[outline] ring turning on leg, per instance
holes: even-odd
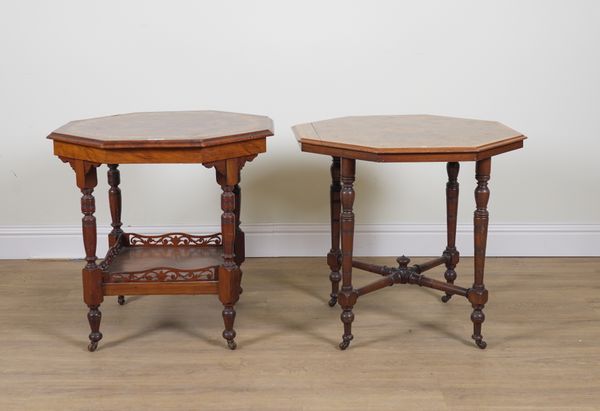
[[[235,341],[236,333],[233,327],[236,315],[234,307],[238,300],[241,289],[241,271],[236,261],[242,262],[240,258],[236,260],[235,251],[235,241],[237,229],[236,220],[236,202],[235,187],[239,182],[239,163],[234,160],[226,160],[222,167],[217,169],[217,180],[222,187],[221,202],[221,227],[223,247],[223,261],[219,268],[219,298],[224,307],[222,313],[224,324],[224,330],[222,334],[231,350],[237,347]]]
[[[236,184],[233,189],[233,191],[235,198],[235,203],[234,212],[236,220],[236,224],[235,239],[234,247],[235,261],[240,269],[242,264],[245,260],[245,234],[241,227],[241,222],[240,218],[241,210],[241,189],[239,185],[240,184]],[[240,285],[239,292],[240,296],[243,292],[241,285],[242,272],[240,270]],[[241,178],[238,175],[238,183]]]
[[[343,310],[340,318],[344,325],[344,333],[343,337],[342,342],[340,342],[339,346],[341,350],[345,350],[349,345],[354,336],[351,333],[351,324],[354,320],[354,315],[351,308],[349,309],[345,309]]]
[[[353,185],[355,178],[355,159],[341,158],[341,179],[342,183],[341,192],[341,197],[342,211],[341,216],[342,276],[342,286],[341,290],[338,294],[339,303],[342,309],[341,319],[344,325],[344,333],[339,347],[343,350],[347,348],[353,338],[351,331],[351,325],[354,319],[354,315],[352,309],[356,301],[358,295],[352,285],[352,269],[353,247],[354,223],[353,203],[355,195]]]
[[[109,242],[109,247],[111,247],[118,241],[119,236],[123,234],[121,218],[122,208],[122,204],[121,191],[119,187],[120,181],[120,172],[118,168],[118,164],[108,164],[109,169],[107,173],[108,181],[110,187],[109,192],[109,203],[112,223],[111,221],[112,229],[108,236]],[[125,298],[123,295],[119,295],[117,301],[120,306],[125,305]]]
[[[340,292],[335,289],[339,288],[339,283],[341,279],[341,275],[340,273],[335,271],[331,271],[329,277],[330,281],[332,285],[332,291],[330,294],[330,299],[327,304],[331,307],[333,307],[337,304],[338,298],[338,292]]]
[[[331,282],[331,288],[330,299],[328,303],[331,307],[335,306],[338,300],[339,282],[341,281],[340,266],[341,251],[340,248],[340,198],[341,187],[340,178],[340,157],[333,157],[330,170],[331,174],[332,182],[330,186],[330,208],[331,230],[331,248],[327,256],[327,260],[330,270],[329,278]]]
[[[445,279],[448,284],[453,284],[457,276],[455,269],[459,259],[459,254],[455,245],[457,221],[458,198],[459,192],[459,185],[457,179],[460,167],[459,162],[448,162],[447,167],[448,181],[446,185],[446,198],[447,220],[447,246],[443,254],[447,258],[446,265],[446,270],[444,274]],[[447,293],[440,299],[445,303],[451,299],[452,294]]]
[[[486,349],[487,343],[483,339],[481,332],[481,326],[485,319],[485,316],[482,310],[483,309],[483,305],[479,306],[474,306],[474,310],[471,315],[471,319],[474,325],[474,332],[472,336],[477,346],[482,349]]]
[[[475,190],[476,208],[474,215],[474,281],[473,286],[468,293],[468,298],[472,305],[473,309],[471,317],[473,324],[473,333],[472,337],[478,347],[484,349],[487,345],[483,339],[481,331],[485,316],[482,310],[488,298],[488,294],[484,284],[484,269],[489,215],[487,209],[490,192],[488,188],[488,182],[490,178],[491,164],[491,159],[487,158],[476,162],[476,174],[477,186]]]
[[[234,307],[229,305],[226,305],[223,310],[222,314],[225,325],[225,329],[223,332],[223,338],[225,338],[229,349],[234,350],[236,349],[237,345],[235,341],[236,333],[233,328],[233,324],[235,319],[236,313]]]
[[[91,330],[89,337],[90,342],[88,346],[88,349],[91,353],[97,349],[98,343],[103,337],[101,332],[99,331],[102,315],[99,309],[99,305],[93,305],[89,307],[89,311],[87,315],[88,320]]]
[[[91,331],[89,335],[89,340],[88,351],[96,351],[98,343],[102,338],[100,331],[101,314],[99,307],[103,300],[103,294],[101,286],[102,280],[102,274],[100,269],[96,263],[96,249],[97,231],[95,214],[95,199],[93,195],[94,188],[97,184],[97,176],[96,169],[99,164],[93,164],[82,161],[73,161],[71,164],[74,169],[76,174],[77,184],[82,193],[81,202],[81,210],[83,215],[82,222],[82,230],[85,253],[86,264],[82,271],[83,291],[84,301],[89,309],[87,316]]]

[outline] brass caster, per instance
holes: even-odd
[[[350,341],[343,340],[339,345],[339,348],[342,350],[346,350],[349,346],[350,345]]]
[[[119,305],[123,306],[125,303],[125,297],[123,295],[119,295],[117,301]]]
[[[330,307],[334,307],[337,303],[337,296],[333,297],[331,297],[331,298],[328,303],[328,304]]]
[[[90,352],[95,352],[98,346],[98,342],[90,342],[88,346],[88,351]]]
[[[444,303],[446,303],[451,299],[452,295],[451,294],[447,294],[441,297],[441,301]]]
[[[233,340],[227,340],[227,344],[229,349],[231,350],[235,350],[237,347],[237,345],[235,341]]]

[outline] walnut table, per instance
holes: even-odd
[[[360,296],[394,284],[414,284],[443,291],[442,301],[447,303],[454,294],[467,298],[473,309],[471,317],[474,327],[473,338],[479,348],[487,347],[480,331],[484,320],[483,308],[488,299],[488,293],[483,282],[488,221],[487,207],[489,195],[488,182],[490,178],[491,158],[495,155],[522,148],[524,135],[497,122],[424,115],[366,116],[339,118],[298,125],[293,128],[303,151],[332,156],[330,197],[332,238],[328,261],[332,286],[330,307],[339,302],[342,309],[341,319],[345,327],[340,348],[345,350],[352,340],[351,325],[354,319],[353,307]],[[447,162],[448,181],[446,187],[447,221],[447,244],[441,257],[422,264],[409,266],[410,259],[404,256],[397,258],[398,268],[370,264],[353,259],[354,214],[353,209],[354,197],[355,164],[357,159],[378,162]],[[455,269],[459,261],[459,253],[455,244],[457,218],[459,161],[476,161],[476,186],[475,192],[476,208],[474,215],[474,283],[469,289],[453,284],[457,276]],[[381,275],[380,279],[358,289],[352,286],[352,267]],[[444,282],[424,276],[423,272],[442,264],[446,266]]]
[[[82,192],[81,205],[83,216],[82,225],[86,264],[82,271],[84,301],[89,308],[88,317],[91,330],[89,350],[94,351],[102,337],[100,330],[101,313],[99,308],[105,296],[117,295],[120,305],[125,303],[124,295],[217,294],[224,307],[222,314],[225,325],[223,336],[232,350],[236,347],[234,329],[235,305],[241,291],[241,265],[244,260],[244,234],[240,227],[240,171],[245,163],[266,150],[266,137],[273,135],[273,124],[269,117],[212,111],[133,113],[70,122],[49,135],[54,145],[54,152],[62,161],[70,163],[75,172],[77,185]],[[198,163],[215,168],[217,182],[221,187],[221,233],[203,236],[180,233],[171,233],[152,236],[124,232],[121,228],[121,200],[119,164],[134,163]],[[103,261],[98,262],[96,255],[96,228],[94,190],[97,184],[97,168],[102,164],[108,164],[109,201],[112,220],[112,230],[108,236],[109,250]]]

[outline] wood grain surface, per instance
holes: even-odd
[[[445,305],[438,300],[442,293],[413,286],[389,288],[360,300],[353,328],[356,336],[349,351],[338,350],[340,307],[329,308],[329,271],[324,258],[295,258],[261,259],[250,258],[245,261],[244,290],[236,321],[238,350],[226,350],[221,339],[221,305],[213,296],[158,296],[128,297],[126,305],[119,306],[115,298],[106,298],[103,307],[103,341],[96,353],[88,353],[85,347],[88,330],[81,296],[80,261],[0,261],[0,410],[258,410],[262,411],[301,410],[544,410],[598,410],[600,406],[600,258],[489,258],[486,263],[486,286],[493,296],[486,308],[487,350],[476,350],[471,340],[470,305],[462,299],[453,299]],[[457,284],[472,282],[472,258],[463,258],[458,268]],[[359,286],[373,280],[373,274],[356,272],[355,281]],[[378,264],[394,264],[394,258],[366,259]],[[443,265],[429,273],[443,280]]]
[[[460,153],[479,152],[511,144],[526,139],[522,134],[498,122],[429,115],[391,115],[387,116],[358,116],[337,118],[293,126],[296,137],[301,143],[383,154]]]
[[[140,271],[158,267],[170,267],[182,270],[189,270],[220,265],[222,262],[222,257],[223,247],[212,247],[182,246],[175,247],[163,246],[157,246],[155,247],[125,247],[114,259],[107,271],[112,272]]]
[[[53,140],[99,148],[204,147],[260,138],[273,135],[273,122],[269,117],[255,115],[215,111],[181,111],[179,112],[147,112],[123,114],[72,121],[52,132],[48,137]]]

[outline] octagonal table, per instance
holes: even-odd
[[[244,234],[240,226],[241,191],[239,186],[240,172],[245,163],[266,150],[266,137],[273,135],[273,123],[268,117],[215,111],[135,113],[73,121],[52,132],[48,137],[54,141],[54,153],[64,162],[68,162],[75,171],[77,184],[83,195],[81,199],[82,225],[86,264],[82,271],[84,302],[89,306],[88,319],[91,329],[88,350],[95,351],[102,336],[100,332],[101,313],[99,308],[105,296],[116,295],[121,306],[125,303],[125,295],[192,294],[217,294],[224,307],[222,314],[225,326],[223,336],[232,350],[236,347],[234,326],[235,306],[241,292],[241,265],[244,260]],[[221,187],[221,232],[207,235],[195,235],[184,233],[173,233],[150,235],[127,233],[122,230],[120,176],[118,165],[141,163],[196,163],[215,168],[217,182]],[[109,203],[112,220],[112,230],[108,236],[109,250],[104,260],[98,263],[96,255],[96,229],[94,189],[97,184],[97,168],[102,164],[108,164]]]
[[[329,305],[333,306],[338,302],[342,309],[341,318],[344,328],[340,349],[346,349],[352,340],[351,325],[354,319],[353,307],[360,296],[396,284],[414,284],[443,291],[442,301],[447,303],[454,294],[466,297],[472,306],[473,338],[479,349],[487,347],[480,330],[485,318],[483,310],[489,296],[484,284],[484,270],[488,222],[487,206],[490,192],[488,187],[492,156],[521,148],[526,137],[516,131],[497,122],[427,115],[393,115],[389,116],[360,116],[339,118],[297,125],[293,129],[303,151],[332,156],[330,197],[331,217],[331,248],[326,258],[330,269],[331,291]],[[354,184],[356,159],[379,162],[446,162],[448,179],[446,186],[447,224],[447,244],[440,257],[422,264],[409,265],[410,259],[404,256],[397,258],[398,267],[378,266],[353,259],[354,221],[353,205],[355,197]],[[475,192],[476,208],[474,215],[474,282],[470,288],[454,285],[457,276],[455,269],[459,261],[459,252],[455,245],[459,185],[457,180],[460,161],[476,161],[476,186]],[[380,279],[363,287],[354,288],[352,282],[352,267],[381,275]],[[424,276],[423,272],[445,264],[444,282]]]

